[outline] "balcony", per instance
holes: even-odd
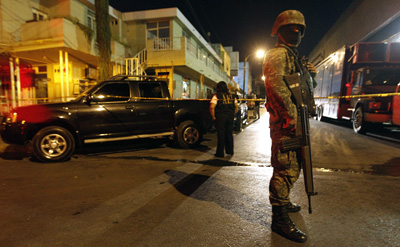
[[[30,50],[34,49],[57,48],[63,47],[93,55],[96,54],[94,43],[94,35],[90,30],[86,30],[84,26],[80,26],[65,18],[55,18],[55,19],[25,23],[21,25],[21,38],[20,49]]]
[[[205,76],[215,82],[223,80],[231,83],[231,80],[210,55],[203,50],[198,48],[187,40],[186,37],[179,37],[175,38],[148,39],[146,44],[147,54],[147,67],[163,67],[180,66],[185,67]]]
[[[95,42],[95,32],[91,31],[88,27],[82,25],[65,18],[55,18],[55,19],[23,23],[21,26],[21,42],[14,44],[12,52],[17,56],[20,56],[38,63],[47,63],[52,62],[58,63],[59,59],[59,50],[67,51],[70,55],[70,60],[82,62],[93,66],[97,66],[98,51]],[[124,57],[125,49],[121,43],[113,40],[111,43],[111,49],[113,58],[119,58]]]

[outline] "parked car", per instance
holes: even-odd
[[[247,98],[252,100],[247,101],[248,110],[253,110],[255,106],[255,101],[252,99],[256,99],[256,95],[254,94],[250,94],[252,95],[248,95]]]
[[[260,102],[261,101],[257,100],[257,96],[254,94],[250,94],[252,95],[248,95],[248,99],[249,99],[247,103],[248,109],[250,112],[249,118],[252,118],[256,120],[260,118]]]
[[[202,140],[203,135],[212,125],[208,101],[188,100],[171,100],[166,82],[155,77],[144,77],[118,76],[109,80],[99,83],[70,102],[26,106],[17,108],[3,119],[0,131],[4,142],[10,144],[32,144],[33,154],[37,159],[43,162],[51,162],[64,161],[70,158],[77,148],[89,143],[114,141],[153,137],[171,137],[181,148],[193,148],[199,145]]]
[[[241,131],[243,128],[243,126],[248,124],[248,110],[247,101],[243,99],[242,94],[238,93],[237,93],[239,108],[237,113],[236,114],[234,124],[234,130],[237,131]]]

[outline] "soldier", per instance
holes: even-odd
[[[313,76],[315,76],[315,70],[311,63],[303,63],[299,57],[296,48],[300,43],[305,31],[306,26],[303,14],[296,10],[288,10],[281,13],[277,18],[273,26],[271,36],[277,37],[277,44],[273,49],[269,50],[265,56],[263,66],[263,71],[265,78],[265,84],[267,101],[265,105],[270,115],[270,134],[272,141],[272,148],[271,163],[274,168],[269,187],[270,194],[269,196],[272,207],[272,223],[271,227],[273,231],[288,239],[298,242],[305,242],[307,238],[306,234],[299,230],[291,220],[287,214],[300,211],[300,206],[290,202],[289,195],[291,189],[298,178],[300,173],[299,151],[290,151],[284,152],[282,149],[282,141],[294,138],[296,129],[301,125],[301,119],[298,115],[298,108],[289,87],[285,83],[285,77],[294,73],[300,73],[301,81],[301,88],[308,92],[305,97],[304,101],[313,101],[312,96],[313,87],[316,85]]]

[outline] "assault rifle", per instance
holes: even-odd
[[[312,214],[311,200],[311,196],[318,194],[314,191],[313,176],[312,169],[311,148],[310,137],[309,114],[308,105],[303,101],[302,92],[301,82],[299,72],[291,75],[283,77],[291,92],[299,111],[301,119],[301,129],[299,125],[296,128],[296,138],[289,139],[282,142],[283,150],[284,152],[297,150],[301,150],[301,157],[305,188],[308,197],[309,209],[309,213]]]

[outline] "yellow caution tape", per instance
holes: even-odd
[[[368,98],[385,97],[396,96],[400,96],[400,93],[383,93],[381,94],[368,94],[358,95],[340,96],[336,96],[318,97],[314,97],[314,99],[335,99],[340,98],[338,99],[349,98]]]
[[[383,97],[400,96],[400,93],[383,93],[379,94],[368,94],[360,95],[338,96],[316,97],[313,99],[335,99],[358,98],[372,98]],[[137,100],[161,100],[159,99],[166,100],[186,100],[191,101],[195,100],[200,101],[209,101],[212,99],[196,99],[174,98],[165,98],[143,97],[135,97],[115,96],[107,95],[104,97],[111,98],[123,98]],[[65,97],[43,98],[31,98],[15,99],[16,102],[21,101],[25,102],[29,101],[36,102],[52,102],[54,101],[59,102],[63,99],[67,99],[76,98],[77,96],[73,97]],[[261,99],[236,99],[240,102],[246,101],[251,102],[265,102],[266,99],[259,98]],[[0,104],[6,104],[11,102],[11,99],[5,98],[0,98]],[[87,95],[82,95],[85,96]]]

